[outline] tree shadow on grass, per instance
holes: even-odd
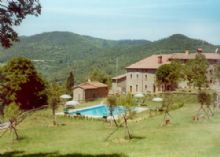
[[[141,140],[147,138],[144,136],[132,135],[131,139]]]
[[[28,154],[24,154],[24,152],[20,151],[14,151],[12,152],[7,152],[3,154],[0,154],[0,157],[128,157],[127,155],[123,154],[115,154],[117,153],[111,154],[94,154],[96,155],[88,154],[82,154],[78,153],[68,154],[60,154],[56,152],[48,153],[44,153]]]

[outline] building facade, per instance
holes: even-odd
[[[113,77],[112,80],[112,91],[115,93],[126,93],[126,82],[127,84],[126,79],[127,77],[125,73],[124,75],[120,75],[116,77]]]
[[[126,68],[126,74],[120,76],[126,76],[122,79],[119,77],[114,77],[112,80],[112,85],[112,89],[113,93],[123,93],[118,90],[115,89],[119,88],[124,89],[125,92],[134,94],[139,93],[156,93],[161,92],[166,88],[162,86],[158,86],[156,82],[156,72],[159,67],[164,64],[169,64],[173,61],[175,60],[180,62],[184,64],[185,63],[190,60],[195,58],[198,53],[202,53],[205,57],[207,60],[209,64],[209,66],[207,70],[207,78],[210,84],[210,86],[214,86],[217,83],[215,79],[213,74],[214,70],[214,66],[220,61],[220,54],[216,53],[204,53],[203,54],[202,49],[198,49],[196,53],[189,53],[189,50],[184,53],[163,54],[157,55],[152,55],[131,65],[127,67]],[[180,88],[187,88],[187,81],[183,81],[178,84],[179,89]]]

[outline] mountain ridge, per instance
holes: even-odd
[[[168,37],[156,41],[140,40],[131,40],[127,39],[123,40],[110,40],[92,37],[86,35],[82,35],[70,32],[55,31],[29,36],[23,36],[20,38],[20,42],[16,43],[9,49],[0,49],[0,62],[5,62],[14,57],[21,56],[29,58],[33,60],[45,60],[44,63],[34,61],[37,68],[44,76],[50,80],[55,80],[64,81],[68,75],[69,71],[74,70],[76,75],[76,79],[80,82],[86,80],[92,69],[101,69],[111,76],[117,75],[116,65],[116,57],[119,61],[119,73],[124,72],[124,67],[152,54],[165,53],[183,52],[188,49],[191,52],[195,52],[197,48],[201,47],[206,52],[213,52],[220,47],[201,40],[190,38],[182,34],[174,34]]]

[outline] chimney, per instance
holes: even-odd
[[[203,51],[203,49],[202,48],[198,48],[197,51],[197,53],[202,53]]]
[[[189,55],[189,50],[185,50],[185,55]]]
[[[158,56],[158,64],[162,64],[162,56]]]

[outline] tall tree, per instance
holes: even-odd
[[[3,47],[8,48],[12,45],[12,42],[17,41],[18,41],[18,36],[14,29],[14,26],[16,26],[20,25],[27,15],[33,15],[38,16],[41,12],[41,6],[39,2],[39,0],[0,0],[0,41]]]
[[[185,66],[185,73],[186,77],[190,84],[192,84],[200,90],[201,90],[201,87],[206,87],[208,84],[207,78],[206,74],[208,66],[208,62],[205,57],[205,56],[201,54],[197,54],[195,59],[188,61]]]
[[[0,86],[0,99],[2,99],[4,105],[7,105],[13,102],[20,104],[21,109],[30,109],[39,107],[47,104],[46,84],[39,74],[37,72],[34,66],[30,60],[25,58],[19,57],[21,58],[15,58],[10,61],[2,68],[2,72],[3,78],[2,83]]]
[[[66,89],[69,94],[72,94],[72,89],[74,86],[74,76],[73,72],[70,72],[66,82]]]
[[[218,80],[220,80],[220,61],[215,67],[215,75]]]
[[[165,64],[159,67],[159,68],[156,73],[156,77],[158,85],[163,85],[165,88],[165,90],[171,90],[175,89],[176,85],[177,87],[178,82],[180,79],[182,75],[181,69],[182,69],[180,64],[176,62],[172,62],[171,64]]]

